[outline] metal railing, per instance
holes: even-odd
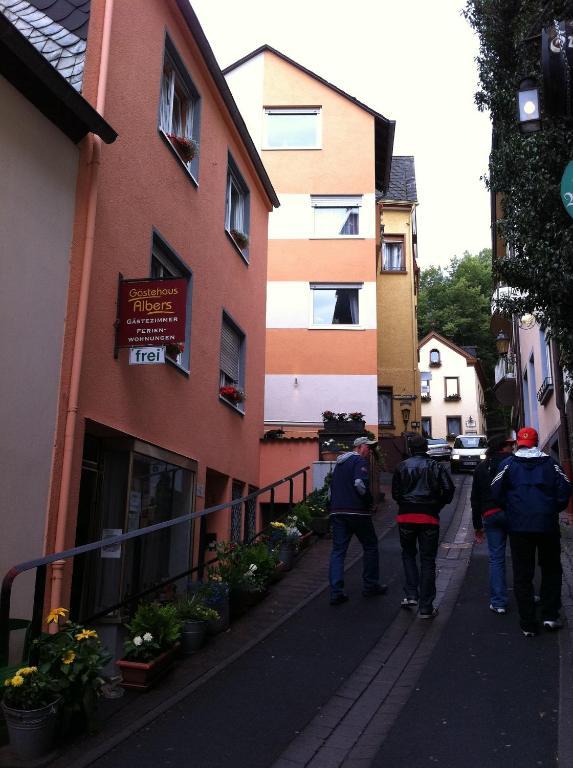
[[[287,476],[243,497],[231,500],[203,510],[186,514],[166,521],[53,554],[20,563],[11,567],[3,578],[0,594],[0,658],[8,659],[9,649],[10,619],[10,607],[13,584],[18,575],[36,569],[32,617],[28,634],[30,640],[40,636],[42,628],[47,570],[49,565],[57,562],[61,563],[81,555],[117,545],[135,539],[140,539],[160,531],[171,528],[200,519],[199,542],[199,555],[197,565],[152,585],[84,619],[79,623],[88,624],[120,608],[162,589],[186,576],[196,573],[202,578],[204,567],[217,561],[217,557],[205,562],[206,521],[207,515],[241,504],[253,503],[264,494],[270,493],[270,514],[274,518],[275,500],[275,488],[289,483],[289,511],[294,504],[294,479],[302,475],[302,500],[306,500],[308,483],[307,474],[311,467],[306,466]],[[264,528],[244,543],[252,543],[265,532]]]

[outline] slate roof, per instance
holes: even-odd
[[[77,91],[81,93],[86,49],[90,7],[90,0],[0,0],[0,11],[16,28]]]
[[[393,156],[391,165],[390,176],[390,181],[386,192],[380,195],[380,199],[388,201],[402,201],[417,202],[417,196],[415,172],[414,156]]]

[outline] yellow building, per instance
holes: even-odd
[[[379,239],[377,281],[377,336],[378,430],[380,438],[399,435],[404,431],[419,431],[421,419],[420,390],[420,376],[418,368],[418,350],[416,309],[419,278],[417,259],[416,209],[417,199],[414,158],[409,156],[393,156],[388,191],[378,196],[379,219],[381,223]]]

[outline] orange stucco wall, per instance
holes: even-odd
[[[372,240],[354,240],[350,242],[342,240],[317,240],[270,240],[268,255],[268,280],[310,280],[326,282],[331,281],[334,273],[338,282],[352,282],[374,280],[375,276],[372,262],[376,260]],[[351,250],[352,257],[348,258]]]
[[[94,257],[81,385],[70,508],[69,545],[73,545],[85,419],[89,419],[198,461],[198,484],[205,484],[206,467],[253,485],[259,484],[259,440],[262,433],[265,335],[264,331],[268,201],[191,35],[172,1],[148,0],[135,17],[130,3],[116,2],[112,25],[111,53],[105,117],[120,135],[114,144],[103,147],[98,196]],[[154,366],[128,366],[128,350],[121,350],[118,361],[113,357],[118,272],[126,278],[149,277],[152,237],[155,229],[192,272],[192,308],[189,376],[169,364]],[[194,183],[158,133],[158,106],[166,31],[179,52],[201,97],[201,131],[198,187]],[[246,334],[246,400],[244,417],[218,400],[221,316],[223,308]],[[250,262],[247,266],[224,231],[227,150],[233,156],[250,191]],[[98,67],[98,33],[102,3],[95,1],[92,7],[85,87],[85,96],[94,102]],[[69,316],[73,322],[83,241],[82,202],[79,198]],[[56,455],[48,546],[53,534],[61,454]],[[70,354],[68,345],[63,370],[63,392],[59,416],[60,448],[65,418],[65,393]],[[197,498],[197,509],[203,506],[203,498]]]
[[[277,373],[317,373],[329,375],[339,373],[343,370],[345,374],[370,374],[375,369],[376,351],[376,330],[352,331],[343,334],[335,330],[267,329],[266,373],[270,374]]]
[[[280,477],[285,477],[306,466],[310,467],[307,477],[307,493],[312,492],[312,462],[318,461],[318,439],[313,439],[285,439],[270,441],[266,440],[261,442],[261,487],[270,484]],[[275,502],[289,502],[289,484],[285,485],[275,491]],[[303,484],[301,475],[294,480],[293,494],[295,502],[301,500]],[[269,501],[268,494],[262,498],[262,502]]]

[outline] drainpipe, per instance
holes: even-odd
[[[65,550],[68,522],[69,500],[77,418],[79,406],[79,394],[93,256],[99,175],[101,159],[101,138],[93,134],[88,134],[82,153],[87,159],[89,174],[87,197],[86,228],[83,246],[82,269],[69,391],[63,449],[63,459],[56,528],[54,551],[59,552]],[[96,103],[96,109],[101,115],[104,111],[110,52],[111,26],[114,0],[103,0],[105,4]],[[62,599],[63,572],[65,561],[55,561],[52,565],[50,603],[52,607],[60,607]]]

